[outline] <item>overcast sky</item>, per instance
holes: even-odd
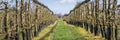
[[[38,0],[47,6],[49,7],[47,8],[49,8],[55,13],[60,14],[58,13],[64,14],[69,13],[69,11],[73,9],[77,2],[81,2],[85,0]],[[118,4],[120,4],[120,0],[118,0]]]

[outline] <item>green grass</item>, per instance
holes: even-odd
[[[120,28],[118,31],[118,37],[120,40]]]
[[[54,37],[53,40],[70,40],[74,38],[72,38],[72,34],[71,31],[66,27],[67,26],[62,23],[64,22],[59,22],[57,25],[57,26],[54,32],[53,31],[54,36],[53,34]]]
[[[53,30],[52,34],[51,32],[49,37],[47,37],[48,39],[45,38],[44,40],[86,40],[88,39],[78,33],[75,29],[67,25],[62,21],[59,21],[57,25],[56,24],[56,28]]]

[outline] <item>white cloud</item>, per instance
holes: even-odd
[[[60,3],[70,3],[75,2],[75,0],[61,0]]]

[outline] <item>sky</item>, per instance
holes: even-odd
[[[48,6],[48,8],[52,10],[55,14],[63,14],[61,15],[65,14],[68,14],[70,10],[72,10],[75,6],[78,1],[85,1],[83,0],[39,0],[40,2],[47,6]]]
[[[71,10],[74,8],[77,2],[81,2],[85,0],[39,0],[40,2],[47,6],[48,6],[48,8],[52,10],[55,14],[63,14],[61,15],[65,14],[68,14],[70,11]],[[120,4],[120,0],[118,0],[118,4]]]

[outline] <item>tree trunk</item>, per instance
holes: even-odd
[[[18,18],[17,20],[18,16],[17,18],[18,8],[18,0],[16,0],[16,11],[15,16],[15,20],[16,24],[15,22],[16,32],[17,32],[16,35],[15,40],[19,40],[19,27],[17,21],[18,23]]]
[[[21,8],[20,15],[20,19],[19,24],[20,22],[20,27],[23,28],[22,31],[22,36],[23,40],[26,40],[25,34],[25,30],[23,26],[23,15],[22,15],[24,12],[24,0],[21,0]]]
[[[5,5],[5,10],[4,21],[4,27],[6,34],[5,39],[8,40],[9,40],[9,32],[8,29],[9,31],[8,25],[7,21],[8,23],[7,15],[9,10],[8,9],[8,3],[4,3]]]
[[[113,26],[113,39],[111,40],[118,40],[118,39],[117,36],[118,38],[117,34],[118,32],[117,31],[117,27],[116,20],[117,22],[115,15],[116,17],[115,13],[116,14],[115,12],[117,8],[117,0],[114,0],[113,3],[113,8],[112,12],[113,10],[112,15],[114,21],[112,22],[114,22],[112,28]]]

